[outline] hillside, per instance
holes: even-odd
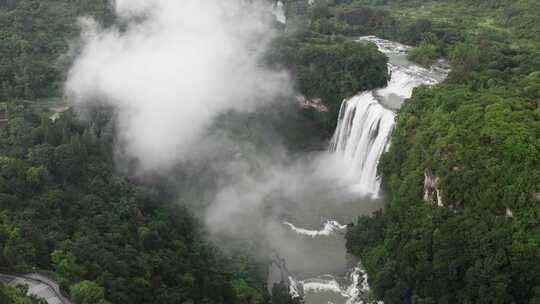
[[[7,273],[44,272],[55,278],[75,303],[289,304],[301,302],[302,284],[311,297],[305,304],[340,303],[375,299],[390,303],[540,303],[540,13],[539,0],[287,0],[280,4],[287,20],[264,23],[278,4],[261,0],[262,13],[247,5],[248,15],[220,1],[188,2],[155,1],[155,7],[141,5],[145,1],[0,0],[0,100],[3,120],[0,129],[0,270]],[[444,58],[452,70],[440,85],[418,85],[399,110],[385,108],[374,95],[391,80],[392,63],[375,43],[358,43],[358,36],[373,35],[410,46],[406,67],[431,69],[433,63]],[[328,145],[339,121],[346,125],[342,141],[349,141],[352,130],[363,134],[361,151],[367,150],[378,137],[385,137],[371,157],[375,198],[348,189],[358,181],[342,179],[347,171],[365,160],[367,155],[342,159]],[[349,108],[349,115],[340,115],[343,100],[366,91],[374,107],[386,117],[387,135],[382,135],[381,118],[373,117],[367,131],[351,127],[368,108]],[[22,290],[0,285],[0,303],[39,303]],[[280,282],[268,287],[272,265],[278,263]],[[334,261],[326,257],[345,257],[344,233],[347,251],[360,260]],[[80,17],[96,20],[93,30],[81,28]],[[121,2],[130,18],[119,16],[113,6]],[[325,269],[341,268],[333,273],[315,273],[318,266]],[[384,208],[370,215],[358,216],[377,209],[380,203]],[[362,282],[364,267],[369,285]],[[81,77],[69,83],[70,74]],[[279,249],[294,258],[286,260]]]

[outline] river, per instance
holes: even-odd
[[[397,111],[405,100],[411,96],[414,88],[423,85],[434,85],[444,80],[448,72],[444,61],[439,61],[430,68],[418,66],[407,59],[408,46],[372,36],[358,38],[358,43],[374,43],[389,59],[388,66],[391,73],[391,79],[385,88],[360,93],[344,101],[339,116],[338,125],[328,151],[317,157],[317,173],[309,177],[309,181],[296,189],[294,195],[288,195],[287,210],[281,210],[275,218],[274,228],[269,241],[276,250],[276,256],[284,262],[291,295],[302,298],[305,304],[347,304],[372,302],[367,281],[367,275],[363,272],[360,260],[346,253],[344,235],[346,231],[346,224],[355,222],[358,216],[372,213],[384,206],[384,196],[380,192],[380,179],[376,174],[377,164],[382,153],[388,149]],[[284,271],[271,267],[269,283],[273,284]]]

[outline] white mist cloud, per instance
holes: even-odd
[[[104,102],[112,105],[118,109],[118,137],[128,155],[138,159],[143,169],[161,169],[190,156],[195,146],[215,117],[229,110],[251,111],[258,106],[290,93],[288,74],[264,68],[260,60],[274,35],[269,5],[255,1],[235,0],[184,0],[180,1],[162,0],[116,0],[116,13],[126,25],[122,30],[116,27],[104,29],[88,18],[83,21],[82,48],[68,75],[66,94],[75,105],[85,106],[94,102]]]

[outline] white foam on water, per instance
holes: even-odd
[[[358,265],[351,271],[347,275],[344,282],[340,284],[334,276],[330,275],[325,275],[314,278],[298,281],[291,277],[289,277],[291,289],[291,295],[300,293],[298,291],[301,287],[304,293],[315,292],[325,292],[323,291],[332,292],[340,295],[347,300],[344,304],[364,304],[366,299],[363,295],[368,295],[370,291],[367,281],[367,275],[360,265]],[[294,293],[292,287],[294,285]],[[376,303],[384,303],[380,301]]]
[[[320,230],[313,230],[296,227],[295,225],[289,222],[283,222],[283,224],[289,226],[292,230],[298,234],[307,236],[311,237],[324,236],[330,236],[338,231],[346,229],[347,225],[343,225],[338,222],[334,220],[327,220],[324,225],[324,227]]]
[[[380,52],[387,54],[393,53],[394,54],[405,53],[409,51],[412,47],[396,42],[383,39],[376,36],[363,36],[356,41],[363,42],[371,42],[375,44],[378,48]]]
[[[297,298],[301,298],[301,294],[298,288],[298,282],[292,277],[290,276],[288,277],[289,281],[289,292],[290,296],[294,299]]]

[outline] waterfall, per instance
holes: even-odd
[[[389,147],[397,113],[403,103],[413,94],[414,88],[423,85],[430,86],[443,81],[447,74],[447,66],[443,60],[428,68],[416,65],[407,59],[408,46],[372,36],[360,37],[358,43],[374,43],[388,58],[388,67],[391,77],[386,87],[359,93],[343,101],[337,119],[337,126],[327,151],[316,154],[307,160],[307,169],[301,176],[304,186],[299,187],[299,183],[284,182],[296,190],[291,191],[286,210],[279,210],[284,216],[278,216],[278,223],[269,235],[271,244],[275,244],[291,267],[291,273],[281,273],[280,280],[288,284],[290,296],[307,304],[331,303],[340,304],[381,303],[371,300],[372,294],[368,285],[367,275],[359,261],[349,258],[344,251],[345,243],[343,236],[346,226],[342,224],[353,221],[358,214],[368,214],[382,206],[382,200],[374,200],[380,193],[381,180],[377,173],[378,164],[381,156]]]
[[[388,67],[391,73],[391,79],[386,87],[361,93],[343,102],[339,114],[337,127],[330,144],[329,151],[344,164],[344,172],[340,172],[346,180],[351,182],[351,190],[367,196],[377,197],[380,189],[380,179],[377,175],[377,167],[381,154],[389,147],[391,134],[394,126],[395,115],[394,111],[399,109],[404,100],[412,96],[413,89],[421,85],[434,85],[444,80],[449,71],[446,63],[442,59],[429,68],[421,67],[408,61],[406,57],[409,46],[371,36],[366,36],[359,39],[360,43],[375,43],[379,50],[389,57]]]
[[[377,196],[380,188],[380,180],[377,175],[377,167],[380,156],[388,146],[394,123],[395,114],[381,105],[376,98],[372,91],[362,93],[344,101],[341,107],[336,130],[330,144],[329,150],[348,164],[347,172],[343,172],[347,177],[354,180],[353,189],[365,195]]]

